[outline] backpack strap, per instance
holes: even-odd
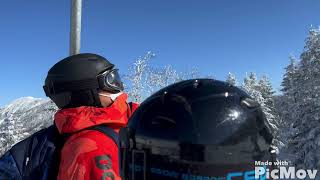
[[[104,134],[108,137],[112,139],[114,141],[118,148],[118,163],[119,161],[118,170],[119,174],[121,175],[121,173],[120,168],[122,167],[121,154],[121,150],[120,143],[119,134],[116,132],[111,128],[103,124],[95,126],[94,126],[81,130],[94,130],[100,132]]]
[[[82,130],[80,131],[89,130],[94,130],[102,133],[109,137],[115,142],[118,147],[120,147],[119,137],[118,133],[117,133],[111,128],[103,124],[101,125],[93,126]]]
[[[53,129],[56,140],[55,138],[55,152],[53,157],[52,158],[52,164],[53,164],[50,170],[49,171],[48,176],[48,180],[56,180],[57,176],[59,172],[60,163],[61,157],[61,152],[65,142],[66,142],[67,138],[70,137],[70,134],[60,134],[57,127],[55,123],[54,124],[51,128]]]
[[[128,103],[127,104],[128,108],[127,113],[127,118],[129,119],[132,114],[132,109],[133,105],[132,104],[134,103],[130,102]]]
[[[97,131],[102,133],[106,136],[110,138],[114,141],[118,148],[118,157],[120,165],[117,167],[119,167],[118,172],[120,173],[121,158],[120,143],[119,136],[117,132],[116,132],[111,128],[104,124],[102,124],[94,126],[79,130],[79,131],[73,133],[67,134],[60,134],[60,139],[61,139],[60,143],[61,143],[59,148],[60,150],[61,151],[64,144],[67,140],[67,139],[73,135],[86,130],[90,130]],[[59,160],[60,162],[60,158],[59,156]]]

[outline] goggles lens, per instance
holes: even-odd
[[[122,85],[122,83],[119,75],[117,70],[113,71],[112,71],[106,76],[106,80],[109,85],[116,87],[121,87]]]
[[[118,69],[114,69],[110,71],[108,71],[102,74],[103,75],[104,87],[105,90],[113,91],[117,92],[125,90],[124,89],[123,84],[121,80],[120,76],[118,72]]]

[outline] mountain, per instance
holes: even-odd
[[[51,125],[53,122],[53,115],[58,109],[52,101],[48,99],[35,98],[31,97],[24,97],[15,100],[9,104],[2,108],[0,108],[0,155],[1,155],[16,143],[30,136],[31,134]]]

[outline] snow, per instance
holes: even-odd
[[[49,126],[52,124],[52,115],[56,112],[57,108],[51,100],[47,99],[36,98],[30,97],[23,97],[13,101],[0,110],[0,155],[10,148],[14,144],[24,139],[39,130]]]
[[[39,101],[40,103],[42,99],[40,98],[26,97],[22,97],[15,100],[8,105],[5,106],[4,109],[1,110],[1,115],[8,113],[10,114],[15,113],[18,111],[24,111],[28,109],[32,108],[32,106],[34,106],[38,105]],[[31,108],[30,106],[31,104]]]

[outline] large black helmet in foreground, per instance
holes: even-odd
[[[83,106],[92,106],[101,107],[101,103],[98,94],[98,90],[105,90],[114,93],[124,90],[123,89],[122,83],[118,73],[113,64],[103,57],[99,55],[90,53],[82,53],[65,58],[54,65],[49,71],[45,81],[44,90],[47,96],[51,98],[54,103],[60,108],[69,108]]]
[[[238,88],[223,82],[210,79],[198,79],[180,82],[169,86],[159,91],[144,101],[132,117],[127,128],[122,130],[120,134],[123,141],[123,159],[122,166],[126,179],[140,180],[145,179],[166,179],[203,180],[237,178],[244,179],[244,175],[254,177],[254,169],[255,161],[270,161],[274,159],[271,150],[271,142],[273,138],[263,113],[258,103],[254,101],[243,91]]]

